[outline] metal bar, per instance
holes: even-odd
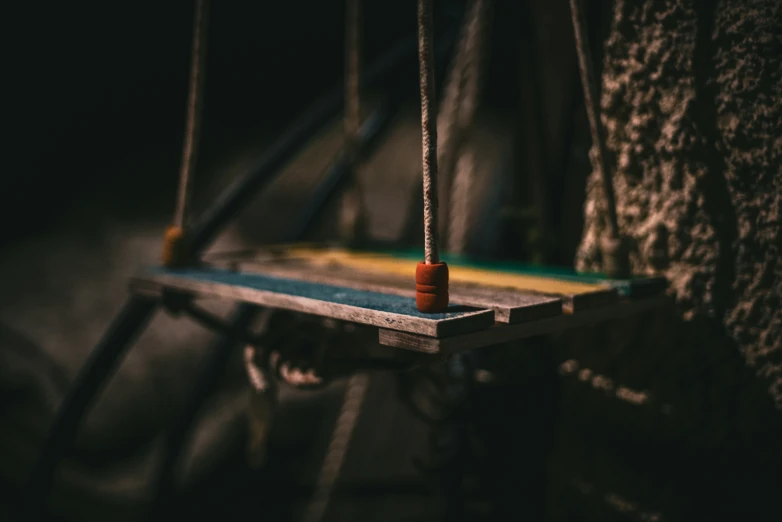
[[[158,304],[156,300],[140,296],[135,296],[129,300],[111,325],[82,368],[74,384],[60,406],[48,437],[45,442],[27,483],[22,492],[20,514],[22,519],[39,520],[45,504],[45,500],[53,484],[54,472],[62,456],[72,444],[84,415],[117,367],[120,358],[155,312]]]

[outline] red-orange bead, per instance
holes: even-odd
[[[416,304],[419,311],[423,313],[440,313],[446,311],[449,303],[449,295],[448,291],[449,275],[447,264],[443,262],[434,264],[427,264],[421,261],[416,268]]]

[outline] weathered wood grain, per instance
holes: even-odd
[[[266,259],[262,261],[239,262],[237,268],[244,272],[257,272],[269,275],[375,292],[397,295],[410,298],[415,298],[414,279],[388,274],[359,271],[339,265],[318,266],[299,260],[274,261]],[[495,313],[495,321],[505,323],[518,323],[562,314],[563,300],[557,297],[456,283],[449,287],[451,302],[470,307],[492,309]]]
[[[169,289],[205,297],[218,297],[321,316],[325,317],[438,338],[466,333],[486,328],[494,324],[494,312],[457,305],[450,306],[448,312],[439,314],[421,314],[416,308],[414,300],[402,296],[268,276],[259,274],[251,274],[212,269],[196,269],[172,270],[161,268],[149,268],[131,280],[131,288],[141,292]]]
[[[576,327],[584,326],[611,319],[617,319],[672,304],[672,300],[666,296],[656,296],[650,298],[635,300],[624,300],[619,304],[576,313],[563,315],[515,325],[497,324],[491,328],[476,332],[444,339],[437,339],[430,337],[381,329],[379,333],[379,344],[427,353],[449,354],[466,350],[500,344],[520,339],[557,332]]]
[[[510,271],[475,265],[454,263],[449,266],[452,293],[457,289],[461,292],[465,287],[486,289],[486,291],[501,291],[507,294],[520,292],[562,298],[562,312],[569,313],[618,303],[620,293],[628,294],[627,282],[609,282],[589,276],[582,279],[573,275],[560,276],[558,272],[549,273],[539,270],[527,273],[520,269]],[[377,279],[391,277],[410,278],[414,277],[416,260],[402,254],[370,252],[360,252],[339,248],[320,247],[305,244],[301,245],[267,247],[259,250],[254,258],[250,253],[245,253],[232,259],[226,258],[221,265],[248,268],[253,265],[258,270],[272,263],[306,263],[314,269],[342,267],[354,273],[361,273]],[[482,300],[480,306],[486,306]]]

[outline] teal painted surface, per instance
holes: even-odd
[[[424,319],[439,320],[457,318],[477,309],[454,305],[450,307],[448,312],[436,314],[425,314],[418,311],[414,299],[376,292],[358,290],[349,288],[268,276],[260,274],[236,272],[218,269],[169,269],[161,267],[154,267],[144,270],[149,275],[168,275],[195,281],[215,283],[270,292],[311,299],[382,312],[394,313]],[[411,286],[415,283],[411,279]]]
[[[509,261],[499,261],[475,259],[456,254],[442,253],[440,259],[450,265],[485,270],[551,278],[580,283],[606,285],[616,289],[620,295],[630,297],[655,294],[663,291],[668,284],[663,277],[651,277],[639,276],[628,279],[611,279],[600,273],[580,273],[571,268],[533,265]],[[423,252],[416,250],[389,250],[376,252],[380,254],[390,255],[397,258],[413,260],[423,260]]]

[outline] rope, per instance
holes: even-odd
[[[365,224],[366,218],[364,210],[362,189],[358,175],[360,164],[360,141],[359,132],[361,121],[361,50],[363,37],[361,24],[362,18],[362,0],[346,0],[345,79],[344,140],[346,161],[348,172],[348,184],[342,198],[340,221],[340,232],[343,242],[349,244],[359,243],[365,238]]]
[[[570,5],[581,79],[592,140],[596,147],[598,167],[600,171],[607,205],[607,217],[606,224],[609,236],[613,238],[619,238],[619,231],[614,190],[612,180],[612,176],[607,161],[607,151],[601,123],[599,119],[600,111],[597,98],[598,89],[594,74],[594,69],[587,37],[587,24],[580,0],[570,0]]]
[[[452,169],[448,168],[453,162],[453,152],[455,148],[456,129],[463,88],[464,72],[464,64],[467,52],[469,24],[470,16],[466,15],[464,23],[445,86],[444,93],[437,124],[438,132],[438,164],[440,168],[440,182],[439,193],[441,197],[439,210],[445,221],[440,231],[441,237],[447,237],[447,228],[446,224],[451,214],[450,208],[451,178]],[[451,243],[446,243],[449,247]]]
[[[208,0],[196,0],[194,19],[194,26],[185,135],[180,172],[178,192],[175,211],[172,224],[165,230],[162,257],[163,266],[182,266],[187,264],[191,252],[188,235],[185,230],[191,196],[192,175],[195,167],[202,114],[202,95],[204,79],[204,58],[206,42],[208,13]]]
[[[451,197],[454,202],[453,208],[457,209],[449,221],[448,234],[448,243],[449,251],[456,253],[463,253],[466,247],[467,231],[470,225],[472,216],[472,209],[468,203],[473,194],[475,159],[474,151],[470,148],[461,152],[457,161]]]
[[[345,90],[345,108],[344,127],[347,157],[353,167],[357,161],[358,135],[360,125],[361,95],[360,90],[361,44],[363,36],[361,26],[361,0],[347,0],[346,19],[346,67]]]
[[[441,179],[446,183],[447,204],[441,207],[441,213],[444,221],[441,232],[446,239],[449,251],[460,252],[464,249],[467,230],[470,222],[468,203],[473,191],[474,156],[469,152],[463,150],[469,128],[473,125],[480,93],[482,66],[482,58],[485,52],[485,34],[488,21],[487,7],[485,0],[473,0],[468,15],[463,38],[464,45],[458,51],[463,55],[457,58],[461,71],[459,95],[452,118],[453,122],[448,130],[452,135],[446,148],[441,155],[440,170]]]
[[[358,420],[369,383],[369,376],[365,374],[357,374],[352,376],[348,382],[347,388],[340,413],[337,419],[330,443],[316,483],[316,490],[312,500],[308,506],[304,518],[304,522],[317,522],[322,520],[327,508],[335,485],[340,473],[356,425]]]
[[[425,264],[439,264],[437,210],[438,201],[437,186],[437,136],[435,90],[432,39],[432,0],[418,0],[417,20],[418,24],[419,74],[419,81],[421,100],[421,111],[423,179],[425,245]]]
[[[202,95],[204,79],[204,67],[209,7],[208,0],[196,0],[190,77],[189,82],[189,94],[186,121],[186,127],[181,166],[177,202],[173,223],[177,227],[182,228],[186,225],[187,213],[191,196],[192,174],[195,167],[202,115]]]

